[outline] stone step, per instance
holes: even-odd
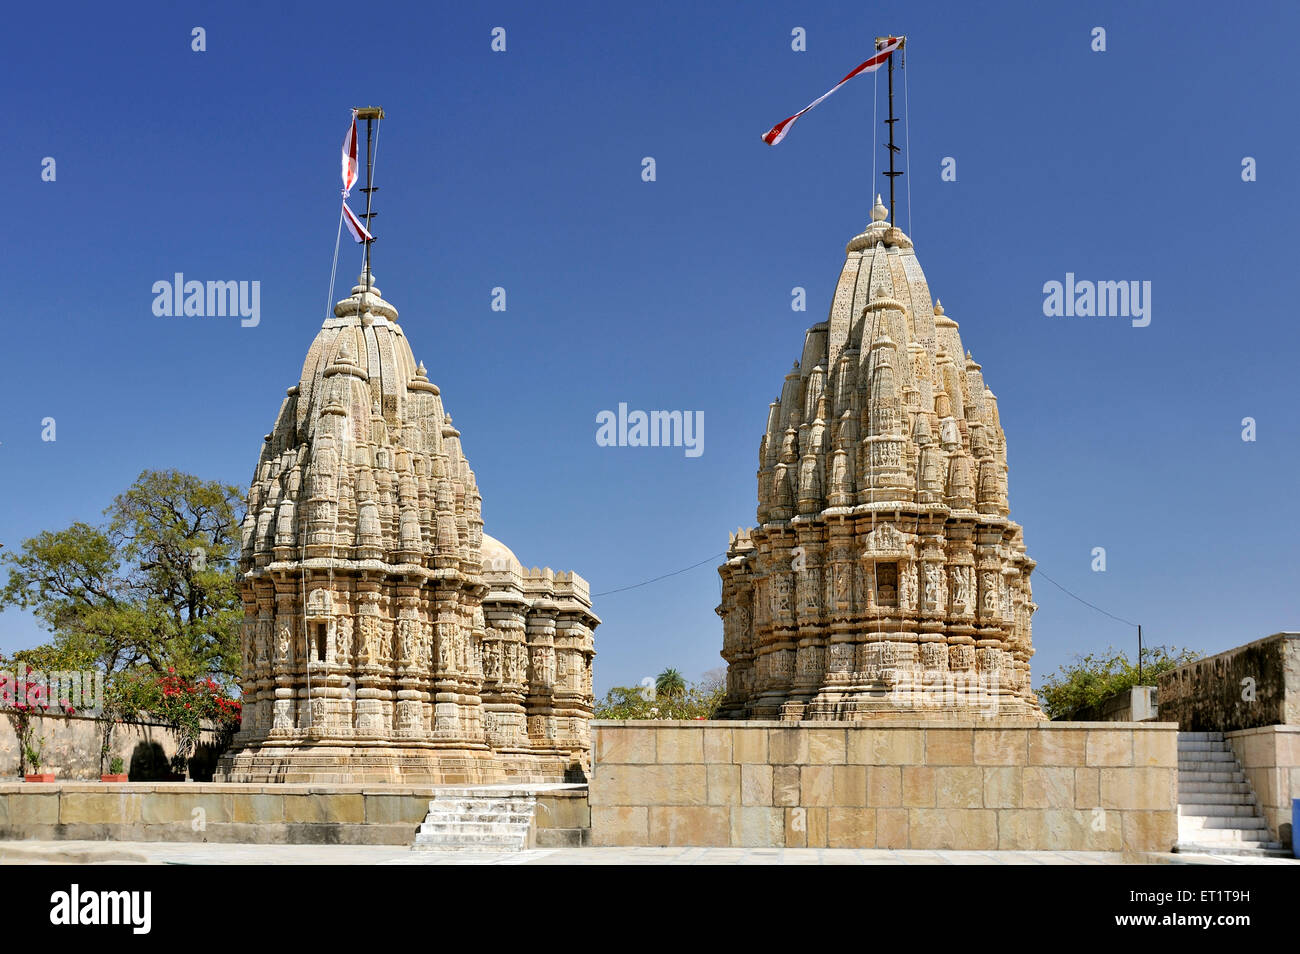
[[[535,811],[535,796],[524,790],[498,789],[448,789],[440,792],[430,801],[427,814],[417,833],[412,848],[420,850],[471,849],[498,851],[519,851],[526,848]]]
[[[1214,750],[1214,751],[1179,752],[1179,766],[1209,763],[1217,764],[1222,763],[1235,763],[1237,758],[1230,752]]]
[[[1206,830],[1262,831],[1267,833],[1268,829],[1267,824],[1262,817],[1221,814],[1208,815],[1196,814],[1183,814],[1181,805],[1178,820],[1179,828]]]
[[[446,800],[434,800],[429,803],[429,810],[452,811],[497,812],[522,812],[531,811],[533,803],[526,800],[509,800],[487,799],[482,800],[466,799],[450,799]]]
[[[1178,796],[1179,804],[1187,806],[1236,805],[1247,807],[1253,812],[1256,800],[1254,794],[1243,784],[1240,789],[1231,791],[1197,790],[1188,790],[1180,785]],[[1195,783],[1202,786],[1206,786],[1213,783]]]
[[[1178,739],[1177,749],[1180,753],[1189,752],[1211,752],[1224,751],[1227,744],[1223,742],[1204,740],[1189,740]]]
[[[1279,857],[1290,858],[1291,854],[1277,842],[1263,842],[1248,844],[1207,843],[1185,842],[1180,841],[1175,847],[1175,852],[1186,854],[1192,853],[1218,855],[1265,857]]]
[[[1190,816],[1208,816],[1255,817],[1257,809],[1253,803],[1204,802],[1199,799],[1184,801],[1180,797],[1179,806],[1180,813]]]
[[[1245,783],[1244,773],[1237,769],[1231,770],[1207,771],[1180,771],[1178,775],[1178,781],[1180,785],[1186,782],[1211,782],[1224,783],[1228,782]]]
[[[1222,731],[1181,731],[1177,733],[1180,742],[1184,740],[1195,741],[1213,740],[1224,741],[1224,735]]]
[[[533,812],[527,811],[478,811],[471,808],[464,810],[446,811],[441,808],[433,808],[425,817],[426,821],[436,819],[450,821],[462,821],[466,824],[470,824],[476,821],[513,821],[526,825],[533,817]]]
[[[1245,794],[1254,797],[1249,785],[1244,781],[1185,781],[1180,778],[1178,784],[1179,797],[1182,798],[1184,794],[1193,795],[1206,793],[1229,794]]]

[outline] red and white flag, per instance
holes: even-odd
[[[780,143],[785,137],[795,121],[818,105],[850,80],[861,74],[873,72],[886,62],[891,54],[901,46],[904,38],[891,36],[878,49],[875,55],[855,68],[833,87],[800,111],[778,123],[762,136],[763,141],[772,146]]]
[[[356,111],[353,110],[351,125],[343,143],[341,161],[341,166],[344,200],[348,197],[351,189],[358,179],[357,128]]]
[[[342,207],[345,224],[357,243],[365,242],[373,239],[372,235],[347,205],[345,200]]]

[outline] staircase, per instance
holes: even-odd
[[[1198,853],[1285,856],[1280,843],[1272,841],[1267,824],[1256,804],[1256,799],[1232,750],[1221,732],[1178,732],[1178,843],[1175,850],[1181,853]]]
[[[416,850],[443,850],[470,849],[482,851],[519,851],[526,848],[537,799],[533,793],[520,789],[486,787],[445,789],[439,792],[429,804],[429,809],[412,846]]]

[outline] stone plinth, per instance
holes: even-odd
[[[1159,723],[1026,723],[1014,720],[1001,723],[889,721],[843,725],[809,722],[593,722],[594,762],[590,794],[593,845],[687,845],[1012,850],[1170,851],[1177,838],[1177,728]]]

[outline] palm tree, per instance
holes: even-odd
[[[679,671],[674,668],[667,668],[657,676],[655,684],[656,693],[671,698],[679,697],[685,694],[686,688],[685,680]]]

